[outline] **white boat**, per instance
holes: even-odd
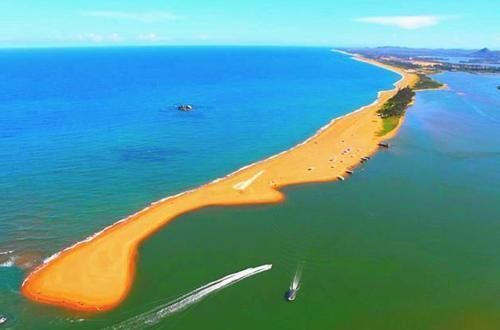
[[[287,300],[290,302],[294,301],[296,298],[297,292],[298,290],[292,288],[291,287],[287,293]]]
[[[6,323],[7,322],[7,318],[2,316],[0,316],[0,325]]]

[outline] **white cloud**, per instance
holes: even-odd
[[[81,42],[102,43],[104,42],[109,43],[118,42],[122,40],[122,39],[119,34],[115,33],[107,34],[85,33],[84,34],[77,35],[76,40]]]
[[[162,21],[178,20],[183,18],[166,11],[164,11],[134,12],[106,11],[89,11],[82,13],[86,16],[115,19],[130,20],[142,22],[146,23],[150,23]]]
[[[138,40],[145,42],[152,42],[161,41],[162,39],[157,34],[153,33],[148,33],[144,34],[140,34],[138,37]]]
[[[393,26],[405,29],[418,29],[437,25],[440,21],[441,18],[437,16],[374,16],[370,17],[362,17],[353,19],[356,22],[367,23],[383,25],[389,26]]]

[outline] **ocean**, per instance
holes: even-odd
[[[358,62],[324,48],[275,48],[215,47],[165,48],[20,49],[0,51],[0,147],[0,190],[3,194],[0,204],[0,281],[5,284],[6,294],[0,291],[0,312],[16,318],[19,308],[37,308],[18,295],[18,289],[25,272],[40,263],[44,258],[160,198],[192,188],[227,174],[243,166],[291,147],[305,139],[331,120],[372,101],[379,89],[388,88],[399,78],[396,74]],[[176,106],[183,103],[193,104],[194,110],[188,113],[177,111]]]
[[[65,328],[90,329],[117,326],[155,316],[154,328],[183,329],[251,329],[258,328],[281,329],[331,328],[346,329],[497,329],[500,324],[495,292],[500,288],[500,258],[494,251],[500,235],[499,183],[500,147],[498,77],[448,73],[435,77],[449,85],[451,90],[420,92],[391,148],[378,154],[344,183],[310,184],[286,189],[287,201],[277,205],[205,209],[183,216],[147,241],[140,250],[136,280],[129,298],[115,310],[104,314],[77,313],[28,302],[18,291],[26,271],[44,258],[160,198],[192,188],[301,142],[330,120],[373,101],[378,90],[390,88],[400,76],[323,48],[135,48],[7,50],[0,52],[0,157],[0,188],[4,195],[0,202],[0,314],[8,316],[12,328],[61,329]],[[217,291],[174,313],[154,314],[155,309],[224,276],[269,263],[273,268]],[[301,288],[294,303],[285,302],[284,295],[298,268],[302,270]],[[182,102],[195,105],[191,113],[178,112],[175,107]]]

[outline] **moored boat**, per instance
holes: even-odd
[[[188,104],[182,104],[177,107],[178,110],[183,111],[189,111],[193,110],[193,106]]]

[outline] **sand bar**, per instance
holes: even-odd
[[[282,187],[303,183],[332,181],[341,176],[348,177],[346,171],[360,164],[360,158],[371,155],[378,149],[377,144],[395,134],[396,130],[383,137],[377,135],[382,127],[382,121],[376,113],[380,106],[400,88],[415,84],[418,78],[415,74],[406,72],[401,69],[356,56],[356,59],[402,74],[402,79],[397,82],[394,89],[380,92],[377,100],[373,103],[349,114],[334,120],[303,143],[277,155],[243,168],[227,176],[190,191],[158,201],[139,212],[108,227],[91,237],[68,248],[47,260],[27,277],[22,286],[22,294],[35,301],[81,311],[102,311],[111,309],[124,300],[130,290],[134,277],[137,252],[141,242],[181,215],[191,211],[210,206],[239,205],[274,203],[282,201],[285,196],[278,190]]]

